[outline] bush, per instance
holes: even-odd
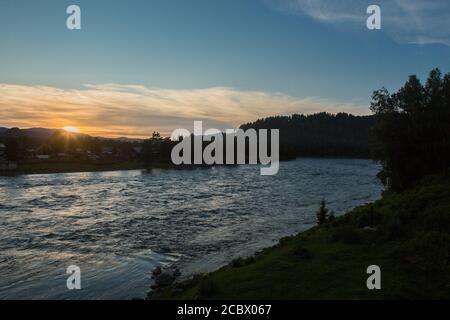
[[[402,238],[405,235],[406,231],[406,226],[402,223],[398,217],[394,217],[388,221],[383,227],[383,233],[386,239],[391,240],[398,240]]]
[[[380,214],[379,210],[375,210],[375,206],[373,205],[369,205],[371,206],[366,206],[362,208],[359,208],[355,210],[355,214],[351,216],[352,224],[361,228],[369,226],[369,227],[373,227],[378,225],[381,223],[382,217],[381,212]]]
[[[254,257],[251,257],[247,258],[239,258],[235,259],[231,262],[231,266],[234,268],[239,268],[250,264],[254,262],[255,260],[255,258]]]
[[[332,236],[332,240],[342,242],[348,244],[357,244],[361,243],[361,232],[357,229],[351,226],[347,226],[343,226],[337,227]]]
[[[407,267],[412,268],[417,271],[428,272],[439,272],[447,270],[450,266],[450,236],[447,234],[439,232],[429,232],[413,239],[397,247],[393,254],[400,260],[401,264]]]
[[[311,259],[312,257],[312,255],[310,251],[309,250],[302,247],[298,247],[294,249],[292,253],[293,255],[294,256],[299,259]]]
[[[198,291],[199,293],[200,298],[209,298],[217,294],[219,290],[218,285],[212,280],[208,278],[204,278],[200,283]]]
[[[442,208],[439,207],[430,209],[425,212],[424,222],[423,227],[428,231],[437,231],[445,233],[450,233],[450,210],[449,206],[446,206]]]
[[[322,200],[320,207],[316,214],[317,220],[318,225],[322,225],[326,223],[328,220],[328,215],[329,209],[326,208],[326,204],[325,200]]]

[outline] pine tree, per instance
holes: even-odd
[[[326,204],[325,200],[322,200],[321,205],[319,209],[316,214],[318,224],[321,225],[325,224],[328,220],[328,215],[329,209],[326,208]]]

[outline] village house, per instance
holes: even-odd
[[[40,160],[49,160],[50,156],[48,155],[37,155],[36,158]]]

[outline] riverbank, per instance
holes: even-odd
[[[61,160],[62,161],[38,161],[20,162],[15,170],[6,171],[0,172],[0,176],[12,176],[16,175],[37,174],[64,173],[89,172],[116,171],[123,170],[133,170],[159,168],[174,168],[174,165],[166,163],[156,163],[149,165],[141,161],[129,161],[95,160],[69,160],[65,161]]]
[[[207,165],[175,165],[171,163],[158,162],[150,164],[138,160],[132,161],[98,160],[50,160],[48,161],[29,161],[19,162],[15,170],[0,171],[0,176],[12,176],[34,174],[72,173],[83,172],[97,172],[146,169],[188,169],[207,168],[212,167]],[[302,158],[283,158],[279,160],[285,162],[290,161],[294,161]],[[321,157],[320,159],[344,159],[346,158],[330,157]],[[350,158],[352,159],[367,160],[363,158]],[[238,166],[236,165],[227,165],[230,166]],[[307,157],[303,159],[308,159]]]
[[[264,250],[249,258],[237,260],[215,272],[196,276],[191,279],[157,291],[152,295],[153,299],[414,299],[450,299],[450,179],[442,174],[425,180],[414,188],[403,193],[386,195],[375,203],[359,207],[327,224],[315,227],[308,231],[281,240],[276,246]],[[368,276],[367,267],[375,264],[381,268],[381,290],[368,290],[366,283]]]

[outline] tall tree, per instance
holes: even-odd
[[[372,97],[371,110],[376,114],[376,121],[371,133],[371,144],[373,156],[382,163],[383,168],[379,175],[382,181],[390,190],[399,191],[406,189],[419,179],[428,174],[439,172],[450,166],[450,102],[449,85],[450,73],[443,77],[439,69],[433,69],[430,74],[424,86],[416,76],[410,76],[405,85],[396,92],[391,94],[384,88],[375,91]]]

